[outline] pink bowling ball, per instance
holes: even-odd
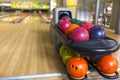
[[[59,27],[63,21],[70,21],[72,19],[68,16],[63,16],[58,22]]]
[[[88,30],[94,26],[95,25],[91,23],[87,23],[82,26],[83,27]]]
[[[68,21],[64,20],[59,26],[60,30],[65,33],[65,31],[67,28],[71,23],[72,22]]]
[[[65,22],[63,21],[65,20],[61,19],[58,21],[58,25],[61,26],[62,22]]]
[[[75,29],[71,32],[70,37],[70,39],[74,42],[86,41],[89,40],[90,36],[89,37],[89,32],[87,31],[88,30],[82,27],[80,27]]]

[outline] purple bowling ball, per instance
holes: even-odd
[[[71,26],[71,22],[69,21],[64,20],[59,26],[60,30],[65,33],[65,31],[70,24]]]
[[[79,25],[82,27],[86,24],[88,23],[86,21],[82,21],[82,23],[81,21]]]
[[[87,31],[88,30],[82,27],[80,27],[75,29],[71,32],[70,39],[74,42],[78,42],[85,41],[89,40],[89,32]]]
[[[89,31],[91,39],[104,39],[105,37],[105,33],[104,29],[99,26],[93,26]]]

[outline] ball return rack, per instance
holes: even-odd
[[[92,68],[97,71],[98,74],[99,72],[99,76],[100,74],[103,78],[110,79],[117,79],[119,77],[119,73],[117,71],[113,74],[115,75],[109,76],[101,72],[97,67],[94,62],[101,58],[105,55],[107,54],[111,54],[119,49],[119,45],[117,41],[108,37],[104,38],[106,39],[101,39],[97,40],[99,39],[93,40],[91,39],[87,41],[77,42],[73,42],[66,37],[64,33],[59,30],[57,23],[61,16],[63,15],[67,15],[71,17],[72,19],[73,17],[72,10],[67,8],[57,8],[56,10],[55,8],[54,15],[54,24],[51,24],[50,29],[50,31],[52,31],[54,35],[52,36],[54,36],[58,39],[55,40],[58,40],[62,42],[62,44],[66,45],[68,47],[73,50],[80,52],[80,56],[84,57],[88,63],[88,64],[90,67],[91,68]],[[67,76],[69,80],[75,80],[77,79],[73,79],[69,74],[68,72],[67,74],[67,70],[65,68]],[[84,78],[81,80],[87,80],[87,73]],[[66,68],[66,66],[62,63],[65,67]],[[92,60],[91,58],[92,56]]]

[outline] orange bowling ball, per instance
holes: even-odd
[[[74,30],[76,28],[80,27],[80,26],[76,24],[73,24],[69,25],[65,31],[65,35],[69,38],[69,36],[72,30]]]
[[[74,78],[81,78],[85,76],[88,70],[88,65],[85,59],[81,57],[74,57],[70,59],[67,64],[67,70],[70,75]]]
[[[97,61],[97,66],[100,71],[106,74],[110,74],[115,73],[116,70],[117,72],[118,66],[118,62],[116,58],[114,56],[110,55],[105,55],[104,57]]]

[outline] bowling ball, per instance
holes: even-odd
[[[82,26],[83,27],[88,30],[94,26],[95,25],[91,23],[87,23]]]
[[[67,72],[74,78],[81,78],[85,76],[88,70],[88,65],[85,59],[81,57],[74,57],[72,58],[71,58],[68,62],[66,66],[67,68]]]
[[[61,25],[64,20],[62,19],[61,18],[58,22],[58,26],[62,26]]]
[[[80,57],[80,56],[79,52],[71,50],[72,49],[67,49],[62,56],[62,60],[65,65],[66,65],[69,60],[73,57],[78,56],[76,57]]]
[[[74,42],[78,42],[85,41],[89,40],[89,32],[85,29],[86,28],[80,27],[75,29],[71,32],[70,37],[70,39]]]
[[[59,52],[60,47],[63,45],[62,42],[58,41],[56,45],[57,52]]]
[[[71,23],[70,21],[63,21],[59,27],[62,32],[66,32],[65,31],[67,28]]]
[[[86,24],[88,23],[86,21],[82,21],[79,25],[82,27]]]
[[[63,21],[70,21],[72,19],[68,16],[63,16],[58,22],[59,27]]]
[[[63,20],[70,21],[72,19],[68,16],[64,16],[60,19]]]
[[[80,27],[80,26],[76,24],[72,24],[65,30],[65,34],[69,39],[70,34],[72,31],[73,30],[76,28]]]
[[[65,15],[64,17],[63,15],[63,17],[59,19],[58,23],[59,25],[64,21],[70,21],[72,19],[70,17]]]
[[[64,53],[66,54],[63,54],[62,60],[65,65],[66,65],[66,64],[73,56],[72,55],[68,53],[69,54]]]
[[[118,66],[118,62],[116,58],[114,56],[110,55],[105,55],[104,57],[97,61],[97,66],[100,71],[106,74],[110,74],[115,73],[116,70],[117,72]]]
[[[105,37],[105,33],[104,29],[103,29],[99,26],[94,26],[90,29],[89,30],[89,31],[91,39],[104,39]]]
[[[62,45],[59,50],[59,55],[62,57],[64,53],[67,49],[68,48],[64,45]]]
[[[80,24],[81,21],[75,18],[73,18],[72,20],[71,18],[71,23],[74,24]]]

